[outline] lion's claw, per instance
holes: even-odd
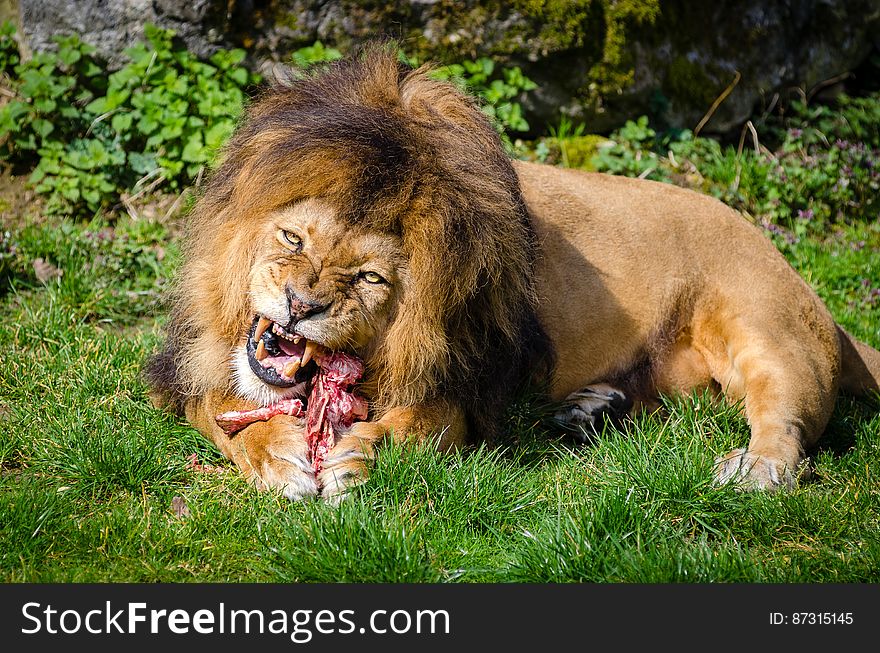
[[[750,452],[743,448],[733,450],[727,454],[716,459],[715,464],[715,478],[720,483],[735,483],[738,489],[749,490],[761,489],[766,490],[776,490],[784,487],[790,489],[795,486],[798,476],[798,469],[792,469],[783,462]]]

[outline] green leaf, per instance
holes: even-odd
[[[50,113],[54,111],[57,106],[57,102],[50,98],[39,98],[34,100],[33,107],[42,113]]]
[[[144,114],[138,122],[137,127],[140,133],[145,135],[149,135],[156,131],[159,126],[158,122],[150,116]]]
[[[93,190],[83,190],[82,195],[83,199],[91,206],[97,206],[100,202],[100,194],[97,190]]]
[[[243,68],[235,68],[228,71],[227,75],[235,82],[240,86],[246,85],[248,81],[248,71]]]
[[[59,49],[58,53],[58,57],[61,62],[68,66],[71,66],[78,61],[79,61],[82,56],[81,52],[72,47],[67,46]]]
[[[191,163],[200,163],[207,160],[201,132],[195,132],[188,140],[181,154],[182,161]]]
[[[229,137],[234,129],[234,122],[230,120],[222,121],[216,123],[205,132],[205,143],[208,148],[215,151],[221,147]]]
[[[128,163],[134,172],[140,175],[144,175],[153,170],[158,166],[154,155],[138,152],[128,152],[127,155]]]
[[[44,119],[37,119],[33,121],[32,126],[36,134],[37,134],[44,139],[47,137],[54,131],[55,127],[52,122]]]
[[[80,191],[79,187],[75,186],[66,186],[61,189],[61,193],[64,198],[72,202],[78,201],[80,197]]]
[[[111,125],[117,133],[124,133],[130,131],[135,116],[130,112],[123,113],[118,113],[114,115],[111,121]]]

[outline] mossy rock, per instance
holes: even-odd
[[[258,69],[289,60],[291,53],[318,40],[347,54],[369,39],[395,38],[409,55],[443,64],[489,56],[501,66],[517,66],[540,87],[518,99],[535,137],[562,115],[588,125],[590,132],[608,132],[628,118],[648,113],[658,125],[694,128],[725,89],[731,87],[704,127],[704,132],[724,132],[738,128],[753,112],[803,93],[864,62],[875,46],[880,27],[880,0],[864,0],[830,3],[825,0],[805,0],[795,3],[770,3],[753,0],[716,0],[708,4],[681,0],[271,0],[256,2],[205,0],[187,4],[172,0],[42,0],[20,3],[22,33],[33,51],[53,48],[52,35],[76,32],[113,63],[148,22],[175,30],[191,50],[205,57],[220,47],[246,47],[249,64]]]

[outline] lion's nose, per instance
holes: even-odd
[[[289,300],[289,304],[292,324],[312,315],[322,312],[328,308],[329,304],[312,299],[305,299],[300,297],[292,290],[288,288],[287,295]]]

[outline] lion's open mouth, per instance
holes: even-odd
[[[247,352],[251,368],[258,377],[273,385],[286,387],[305,382],[309,384],[307,406],[298,398],[287,398],[254,409],[221,413],[214,418],[217,424],[230,437],[254,422],[266,421],[280,414],[305,418],[309,458],[315,474],[320,473],[325,458],[336,442],[336,430],[349,427],[356,421],[367,419],[369,407],[366,400],[356,394],[354,388],[364,373],[364,364],[358,357],[339,351],[333,351],[288,330],[262,316],[256,316],[249,333]]]
[[[322,347],[318,344],[288,330],[284,327],[258,314],[251,326],[247,343],[247,355],[250,367],[256,376],[266,383],[275,386],[285,388],[307,381],[313,376],[316,370],[314,359]]]

